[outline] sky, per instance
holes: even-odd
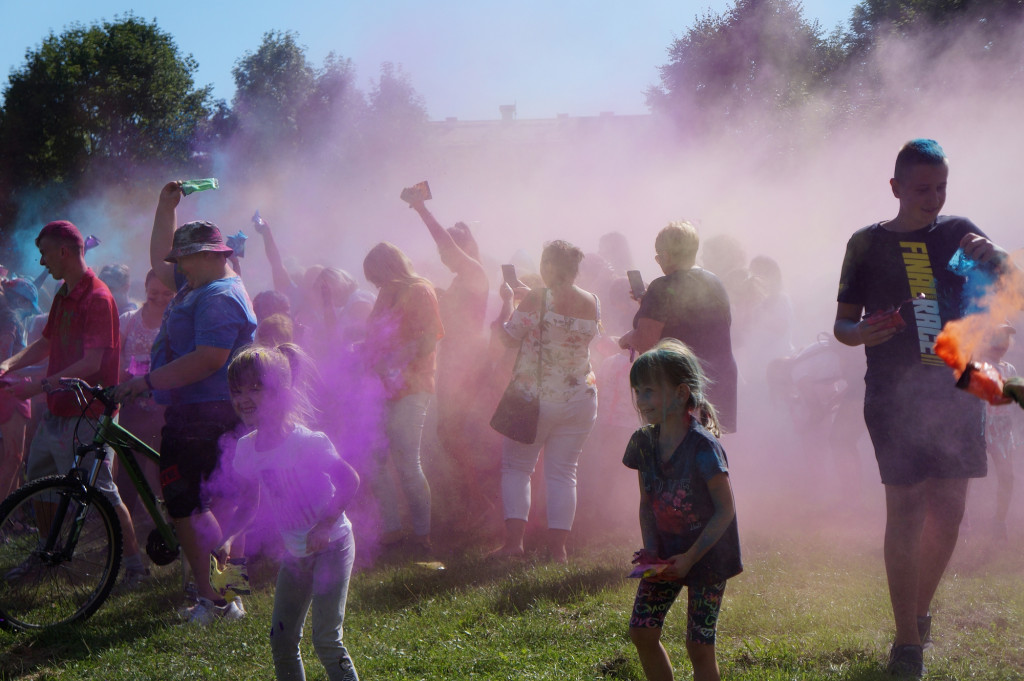
[[[551,118],[557,115],[647,114],[642,91],[658,81],[657,67],[666,62],[668,45],[707,10],[723,12],[734,4],[732,0],[647,0],[643,2],[576,0],[517,0],[513,2],[438,0],[429,3],[407,0],[311,0],[304,2],[249,2],[171,3],[148,0],[42,0],[34,3],[0,0],[0,71],[5,85],[8,73],[24,64],[26,51],[37,47],[51,30],[58,34],[76,22],[89,25],[130,12],[145,20],[156,20],[158,26],[173,36],[180,50],[198,60],[197,85],[213,84],[215,98],[230,101],[235,90],[231,70],[238,59],[257,48],[267,30],[295,31],[311,62],[319,67],[330,51],[354,61],[360,87],[367,92],[383,61],[400,64],[424,99],[431,119],[489,120],[499,118],[498,105],[515,104],[519,118]],[[826,31],[848,20],[855,0],[804,0],[804,17],[818,20]]]

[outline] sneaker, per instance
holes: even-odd
[[[923,616],[917,616],[917,626],[922,647],[925,650],[930,649],[933,645],[930,635],[931,621],[931,614]]]
[[[223,606],[218,606],[208,599],[200,597],[195,605],[185,611],[185,618],[188,623],[206,626],[218,619],[233,621],[245,618],[245,610],[240,607],[238,599],[229,601]]]
[[[893,645],[889,657],[887,668],[889,674],[906,678],[921,678],[925,672],[923,661],[923,649],[921,645],[907,644],[909,645]]]

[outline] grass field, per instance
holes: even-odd
[[[418,679],[643,679],[625,627],[636,583],[624,578],[632,548],[630,537],[609,537],[575,549],[570,566],[555,566],[537,559],[495,564],[482,560],[479,551],[447,558],[445,571],[404,563],[361,570],[353,580],[344,637],[364,681]],[[860,681],[890,678],[881,670],[892,632],[879,548],[873,536],[829,532],[773,537],[749,533],[744,537],[745,573],[729,583],[719,629],[719,658],[724,678],[748,680],[828,679]],[[136,593],[112,598],[93,618],[81,625],[39,635],[0,633],[0,679],[145,681],[171,679],[274,679],[267,635],[273,592],[266,579],[246,601],[249,615],[245,620],[202,628],[179,624],[174,609],[181,604],[179,571],[174,564],[160,570],[153,581]],[[934,648],[925,653],[929,679],[1024,679],[1024,560],[1019,541],[997,547],[979,539],[962,544],[934,605]],[[665,636],[679,679],[691,673],[685,657],[683,608],[670,612]],[[327,678],[308,644],[308,627],[303,652],[309,679]]]

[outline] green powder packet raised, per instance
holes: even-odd
[[[215,178],[207,178],[205,179],[198,179],[185,181],[181,183],[181,190],[184,195],[188,195],[195,192],[219,188],[219,181]]]

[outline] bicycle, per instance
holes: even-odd
[[[95,613],[109,596],[119,573],[122,547],[122,528],[111,503],[94,486],[102,464],[112,451],[127,472],[155,526],[147,538],[146,552],[155,565],[167,565],[178,557],[181,547],[134,455],[133,451],[159,462],[159,454],[112,419],[117,406],[112,389],[93,386],[75,377],[60,380],[61,389],[75,392],[84,411],[75,428],[74,441],[76,445],[73,468],[65,475],[51,476],[32,481],[9,495],[0,505],[0,628],[15,631],[41,630],[83,620]],[[88,407],[96,399],[105,409],[95,421],[87,416]],[[80,442],[78,432],[84,422],[95,430],[90,442]],[[89,470],[82,466],[91,454],[94,459]]]

